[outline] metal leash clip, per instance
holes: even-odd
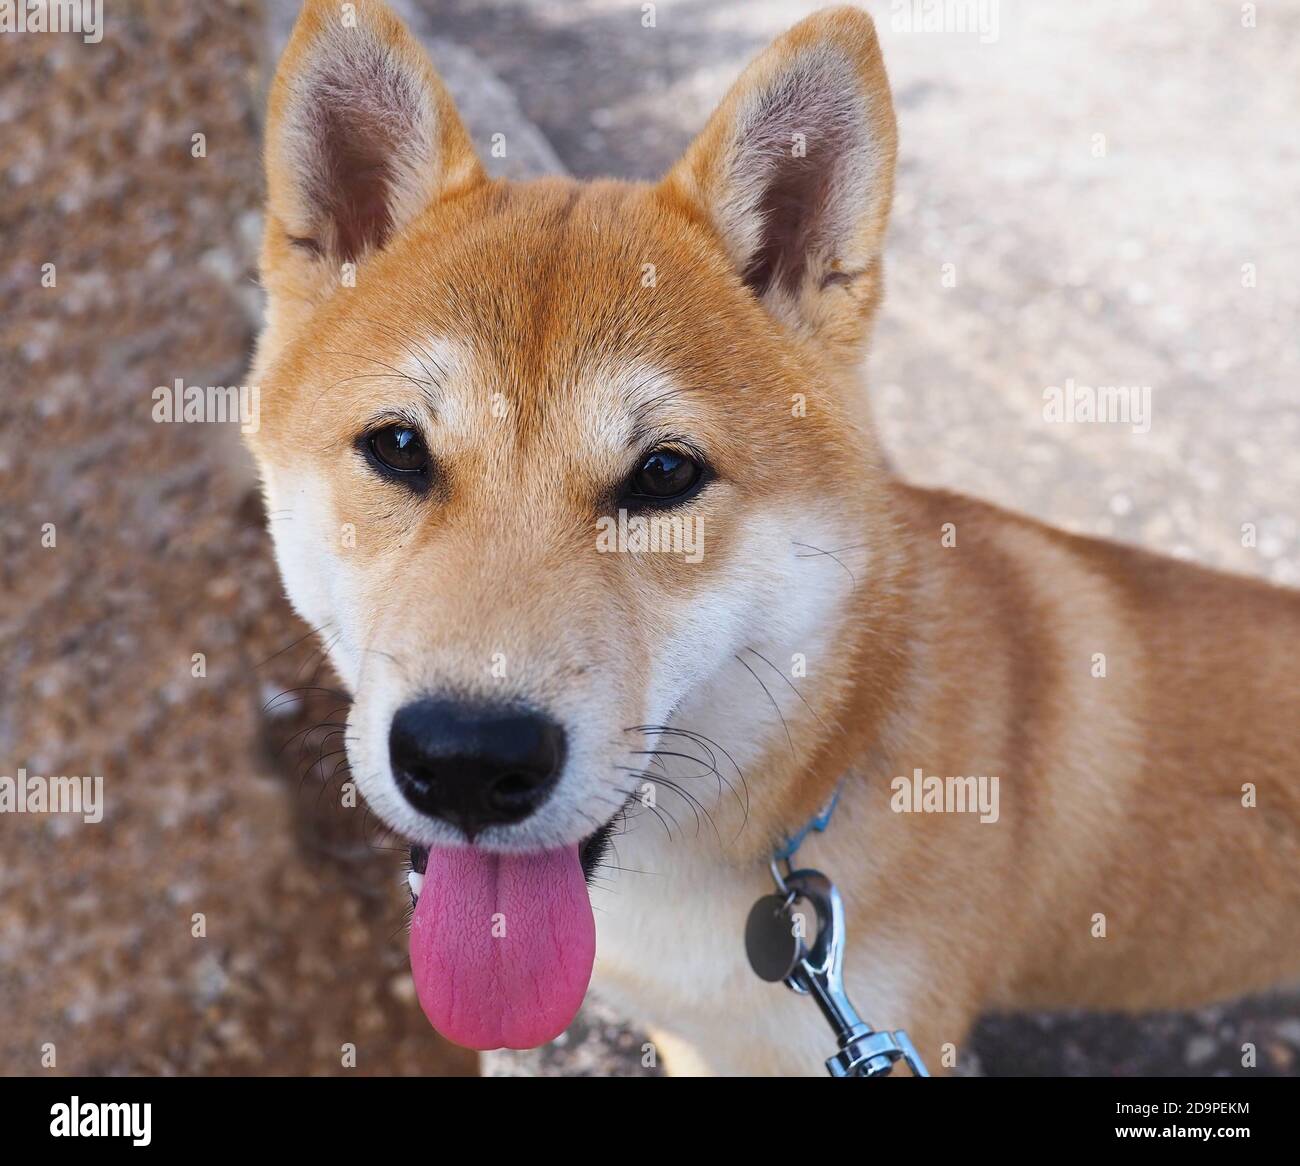
[[[876,1077],[890,1074],[897,1061],[903,1060],[917,1077],[931,1076],[905,1031],[876,1031],[856,1013],[843,985],[843,957],[846,932],[842,899],[834,884],[821,872],[810,869],[789,871],[782,877],[775,858],[770,866],[779,892],[759,899],[749,913],[745,934],[746,950],[752,969],[766,982],[783,982],[796,993],[812,996],[835,1033],[839,1048],[825,1063],[832,1077]],[[797,900],[808,900],[815,909],[817,929],[811,948],[805,943],[801,917],[790,911]]]

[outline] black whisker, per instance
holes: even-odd
[[[747,651],[755,655],[772,669],[789,687],[824,728],[830,730],[826,723],[802,695],[792,681],[787,678],[782,670],[775,665],[766,657],[751,647],[746,647],[741,651]]]
[[[837,555],[846,551],[864,548],[868,544],[859,544],[854,546],[839,548],[835,551],[829,551],[804,543],[792,541],[792,545],[807,548],[813,554],[798,554],[794,557],[803,558],[828,557],[838,564],[849,576],[855,589],[857,585],[856,575]]]
[[[777,702],[759,676],[740,656],[733,656],[754,678],[766,694],[773,707],[777,712],[782,724],[790,750],[792,758],[797,757],[785,718]]]

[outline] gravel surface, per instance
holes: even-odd
[[[311,762],[338,746],[320,733],[289,741],[339,707],[321,690],[263,707],[285,689],[328,685],[283,598],[234,425],[156,425],[151,418],[155,385],[240,385],[260,304],[252,267],[259,223],[258,103],[262,10],[254,3],[110,3],[104,42],[87,46],[74,37],[0,38],[0,134],[3,220],[0,433],[0,774],[103,775],[105,816],[98,825],[67,816],[0,816],[0,1074],[472,1073],[475,1059],[436,1040],[419,1012],[406,966],[402,861],[361,809],[348,810]],[[41,264],[55,262],[55,287],[40,287]],[[192,156],[192,133],[206,134],[206,158]],[[41,545],[44,524],[54,524],[54,546]]]
[[[106,36],[96,47],[70,37],[0,38],[0,294],[0,773],[104,774],[104,824],[0,814],[0,1073],[470,1073],[476,1061],[436,1040],[417,1010],[406,969],[402,856],[362,808],[348,808],[336,728],[341,704],[312,640],[284,604],[234,426],[152,424],[154,386],[240,384],[260,303],[252,268],[258,233],[260,100],[284,5],[255,0],[110,2]],[[903,474],[955,487],[1058,523],[1284,582],[1299,583],[1300,181],[1300,7],[1266,2],[1248,30],[1235,3],[1002,3],[996,37],[894,29],[888,3],[873,3],[899,110],[902,147],[885,304],[868,370],[881,431]],[[521,167],[651,178],[679,154],[746,59],[814,5],[793,0],[662,0],[647,30],[639,0],[412,0],[478,135],[504,123]],[[1258,1073],[1300,1074],[1300,1001],[1287,995],[1171,1015],[987,1018],[960,1068],[967,1073],[1173,1074],[1241,1072],[1241,1045],[1258,1049]],[[551,1049],[485,1059],[485,1073],[643,1074],[640,1039],[596,1005]],[[1045,423],[1042,390],[1066,382],[1152,385],[1151,430]],[[40,286],[44,263],[56,264],[56,287]],[[192,134],[205,134],[206,158],[192,156]]]

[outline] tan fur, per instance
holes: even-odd
[[[443,840],[388,790],[377,743],[397,702],[424,687],[524,696],[558,710],[576,734],[580,759],[553,814],[530,826],[533,845],[573,844],[635,788],[636,749],[669,748],[625,731],[661,716],[726,748],[719,781],[682,779],[719,828],[690,832],[691,807],[678,798],[674,842],[645,814],[618,841],[617,895],[599,896],[597,986],[665,1033],[663,1047],[680,1071],[819,1073],[830,1039],[813,1005],[751,976],[740,944],[745,910],[768,886],[765,855],[845,783],[831,831],[810,839],[799,858],[834,877],[849,907],[849,983],[861,1011],[879,1025],[907,1028],[935,1069],[982,1009],[1074,1005],[1124,1009],[1181,1006],[1270,987],[1300,974],[1300,594],[1052,530],[968,498],[913,488],[891,477],[868,426],[855,372],[881,292],[880,253],[892,189],[895,136],[887,82],[869,17],[835,8],[797,26],[751,67],[662,185],[489,182],[425,56],[379,3],[358,3],[362,23],[425,88],[438,132],[422,210],[396,215],[391,239],[357,258],[356,287],[341,286],[328,238],[313,251],[288,241],[312,216],[301,202],[288,106],[338,7],[309,2],[276,78],[267,148],[270,202],[262,266],[272,305],[256,360],[265,416],[253,437],[288,589],[305,618],[337,635],[330,652],[354,695],[352,765],[377,812],[421,842]],[[738,278],[753,261],[753,190],[765,163],[746,157],[746,127],[793,61],[814,82],[811,116],[859,118],[835,140],[860,151],[828,196],[853,222],[829,241],[812,233],[807,265],[755,297]],[[592,534],[637,426],[698,442],[719,476],[690,506],[705,519],[706,553],[697,565],[670,555],[594,554]],[[421,411],[441,476],[433,497],[415,501],[368,471],[352,447],[371,417],[397,407]],[[1001,777],[1001,818],[891,812],[890,781],[913,772]],[[824,76],[859,89],[818,105]],[[792,654],[808,656],[807,678],[788,681]],[[504,681],[488,669],[497,652],[511,661]],[[1258,807],[1242,806],[1243,783],[1257,788]],[[1091,674],[1094,653],[1106,654],[1106,678]]]

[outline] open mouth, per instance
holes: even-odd
[[[582,841],[579,846],[579,858],[584,878],[589,885],[594,874],[608,853],[616,825],[624,812],[620,810],[602,826]],[[429,852],[427,847],[411,845],[409,849],[410,870],[408,874],[408,883],[413,908],[417,905],[427,866]]]
[[[476,847],[440,848],[411,847],[410,887],[414,909],[410,938],[411,967],[420,1004],[435,1029],[454,1042],[473,1049],[532,1048],[555,1038],[569,1026],[586,993],[595,957],[595,927],[587,884],[607,852],[621,809],[601,828],[573,846],[529,854],[500,853]]]

